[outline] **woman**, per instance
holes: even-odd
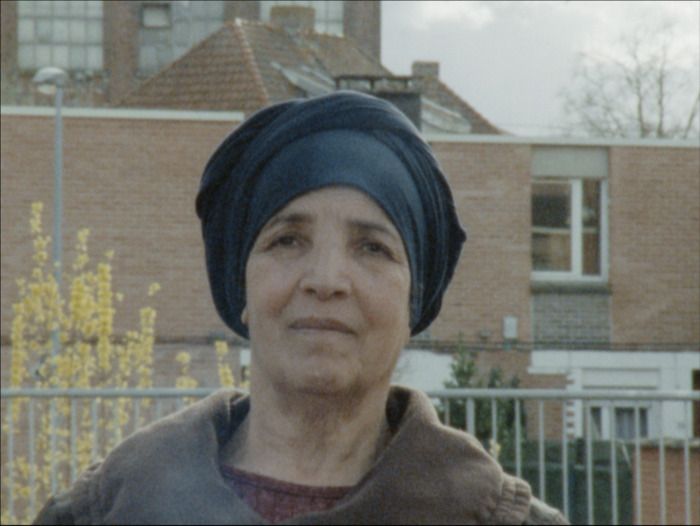
[[[102,462],[88,471],[67,493],[49,500],[36,523],[110,523],[331,524],[566,523],[563,515],[533,498],[527,483],[505,474],[472,436],[440,425],[429,399],[419,392],[389,385],[399,354],[411,336],[425,329],[437,315],[466,237],[459,224],[449,188],[430,150],[411,123],[389,103],[358,93],[340,92],[328,96],[273,105],[250,118],[223,142],[206,165],[196,209],[202,222],[208,274],[215,305],[225,324],[251,341],[251,396],[243,398],[222,391],[129,437]]]

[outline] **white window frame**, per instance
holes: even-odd
[[[617,402],[614,406],[614,410],[623,409],[630,409],[639,408],[639,440],[658,438],[658,430],[655,428],[657,420],[655,417],[657,410],[652,402],[641,402],[637,405],[623,402]],[[600,436],[591,435],[593,439],[608,440],[612,439],[611,424],[611,419],[613,404],[601,404],[592,402],[589,409],[593,421],[593,409],[599,409],[601,418]],[[642,411],[646,411],[647,424],[646,435],[643,435],[642,420]],[[634,440],[634,437],[630,438],[624,438],[616,435],[615,440]],[[586,418],[586,414],[584,412],[581,417]],[[582,428],[585,429],[585,422]],[[589,432],[593,433],[593,429]],[[614,424],[617,425],[617,420]]]
[[[540,282],[568,282],[607,283],[609,272],[609,261],[608,194],[608,182],[606,178],[598,177],[574,178],[570,177],[534,176],[533,184],[546,181],[567,182],[571,185],[571,271],[541,271],[532,270],[532,280]],[[583,234],[582,209],[583,181],[593,179],[600,182],[600,248],[600,275],[583,275]],[[530,228],[532,234],[533,224]]]

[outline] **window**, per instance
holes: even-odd
[[[608,153],[606,148],[559,145],[533,147],[532,166],[532,203],[531,244],[533,280],[554,280],[605,281],[607,277],[607,199]]]
[[[144,74],[154,73],[187,52],[196,44],[221,27],[224,20],[224,2],[220,0],[183,0],[178,2],[149,1],[143,2],[141,9],[141,26],[139,32],[139,71]]]
[[[171,18],[170,5],[166,3],[147,3],[142,6],[142,26],[148,28],[167,28],[171,26]]]
[[[614,423],[615,427],[615,438],[621,440],[634,440],[637,433],[637,424],[635,421],[635,411],[634,407],[616,407]],[[592,435],[593,439],[610,439],[612,436],[610,418],[610,407],[591,407],[590,411],[592,427]],[[649,438],[649,407],[639,407],[638,412],[639,438]]]
[[[606,190],[606,181],[591,179],[539,178],[532,184],[532,236],[531,243],[533,272],[535,278],[599,278],[604,276],[602,237],[601,227],[602,223],[603,195]]]
[[[54,66],[70,70],[100,70],[103,66],[102,41],[102,2],[93,0],[89,1],[35,1],[23,0],[18,3],[18,64],[21,69],[32,70],[47,66]]]
[[[278,5],[298,5],[302,6],[313,7],[315,12],[315,31],[321,33],[326,33],[341,36],[343,35],[343,2],[338,0],[303,1],[287,0],[274,0],[268,1],[264,0],[260,2],[260,16],[262,21],[269,22],[270,18],[270,12],[273,6]]]

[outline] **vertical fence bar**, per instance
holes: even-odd
[[[515,419],[516,417],[515,439],[516,475],[520,478],[522,478],[522,470],[521,447],[521,400],[516,398],[515,403]]]
[[[640,426],[640,408],[638,403],[636,403],[634,409],[635,441],[635,494],[636,524],[643,524],[642,511],[642,486],[641,465]]]
[[[659,438],[659,473],[660,511],[660,525],[666,525],[666,501],[665,452],[665,445],[663,423],[663,411],[660,411],[662,421],[659,430],[660,433]],[[661,404],[661,405],[663,409],[663,404]]]
[[[8,431],[7,448],[7,454],[9,459],[8,464],[8,512],[11,518],[14,516],[14,472],[15,467],[14,450],[14,436],[13,409],[14,399],[10,398],[7,402],[7,412],[8,422],[7,427]]]
[[[539,495],[541,500],[546,500],[545,462],[544,433],[544,404],[543,400],[538,400],[538,452],[539,474]]]
[[[29,400],[28,416],[29,420],[29,450],[28,454],[29,458],[29,480],[30,492],[29,501],[30,515],[34,518],[36,511],[36,471],[35,438],[35,398],[31,397]]]
[[[156,401],[156,419],[160,419],[162,415],[162,400],[161,398],[157,398]]]
[[[121,440],[121,425],[120,421],[119,400],[118,398],[114,398],[112,406],[114,412],[113,416],[114,434],[114,441],[115,439],[114,446],[116,446]]]
[[[91,401],[91,416],[92,438],[91,463],[95,463],[97,461],[98,455],[99,440],[98,433],[98,416],[97,409],[98,399],[94,397]]]
[[[465,430],[468,431],[469,429],[469,413],[468,402],[466,398],[464,401],[464,414]]]
[[[70,465],[70,479],[72,484],[76,480],[77,476],[77,399],[72,398],[70,404],[70,424],[71,428],[70,433],[71,458]]]
[[[565,399],[562,404],[562,491],[563,509],[565,517],[570,517],[569,500],[569,491],[568,478],[569,474],[568,469],[568,448],[567,425],[567,402]]]
[[[184,401],[182,397],[176,399],[176,408],[178,411],[182,409],[184,406]]]
[[[477,434],[476,433],[475,418],[475,403],[473,398],[467,398],[468,416],[467,424],[468,428],[468,432],[473,435]]]
[[[448,426],[450,425],[450,413],[451,407],[450,409],[451,404],[449,398],[445,399],[443,399],[443,404],[445,405],[444,422],[445,425]]]
[[[685,423],[684,429],[685,429],[683,445],[684,453],[684,499],[685,525],[691,525],[690,487],[690,462],[689,439],[691,432],[691,417],[690,419],[692,405],[689,400],[684,403]]]
[[[50,463],[50,475],[51,495],[56,495],[58,487],[56,459],[57,439],[57,418],[56,399],[51,397],[50,406],[50,416],[51,414],[50,423],[50,454],[51,458]]]
[[[592,426],[591,415],[591,410],[589,402],[585,400],[584,407],[586,426],[586,483],[588,524],[592,525],[595,523],[594,518],[593,485],[593,459],[591,430]]]
[[[610,433],[610,446],[611,490],[612,522],[613,525],[618,525],[617,491],[617,470],[616,447],[616,424],[615,405],[614,401],[610,401],[608,405],[609,411]]]
[[[140,418],[141,398],[132,399],[133,409],[133,432],[137,431],[140,426],[139,423]]]
[[[498,413],[497,402],[495,398],[491,398],[491,441],[492,439],[491,449],[494,451],[498,451],[498,421]]]

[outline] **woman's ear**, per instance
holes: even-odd
[[[248,326],[249,317],[248,314],[247,306],[245,307],[244,307],[241,313],[241,319],[242,323],[246,326]]]

